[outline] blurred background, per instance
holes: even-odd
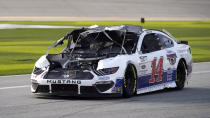
[[[17,0],[0,0],[0,16],[4,17],[7,16],[22,16],[29,17],[27,16],[35,17],[39,16],[50,17],[58,17],[56,16],[63,17],[124,17],[129,19],[141,17],[159,17],[161,21],[161,19],[168,17],[170,19],[177,17],[180,17],[180,20],[185,19],[190,20],[190,18],[197,19],[206,19],[210,17],[210,0]],[[39,17],[37,20],[41,20]],[[80,20],[82,19],[77,19]]]
[[[210,61],[210,0],[0,0],[0,75],[27,74],[31,73],[35,62],[40,56],[45,54],[46,50],[50,45],[63,36],[74,29],[80,27],[94,25],[96,24],[102,26],[127,24],[136,25],[140,25],[144,28],[149,29],[157,29],[161,30],[164,29],[171,33],[178,40],[187,40],[192,48],[194,62],[203,62]],[[51,53],[59,53],[63,48],[62,46],[57,50],[51,50]],[[141,24],[140,20],[144,18],[145,22]]]
[[[126,118],[130,117],[134,118],[138,118],[142,117],[147,118],[210,118],[210,80],[209,82],[210,71],[210,0],[0,0],[0,118],[35,118],[39,117],[44,118],[54,117],[61,118],[76,118],[80,117],[91,118],[95,117],[106,118]],[[156,29],[160,30],[164,29],[171,33],[177,40],[187,40],[192,49],[193,61],[193,70],[192,77],[184,90],[178,91],[172,89],[155,92],[132,97],[128,99],[114,98],[80,98],[58,97],[54,96],[50,97],[35,96],[31,94],[30,89],[31,82],[30,75],[33,69],[35,63],[40,57],[46,53],[47,48],[59,39],[76,28],[85,27],[96,24],[102,26],[129,24],[134,25],[139,25],[146,29]],[[50,53],[58,53],[63,49],[65,45],[50,50]],[[144,23],[139,21],[144,18]],[[196,63],[198,62],[206,62],[204,63]]]

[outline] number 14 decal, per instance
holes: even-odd
[[[163,57],[160,57],[159,61],[156,67],[157,58],[155,57],[153,61],[152,62],[152,66],[151,64],[152,68],[152,73],[151,77],[149,81],[149,83],[153,83],[157,82],[157,83],[162,81],[163,67]]]

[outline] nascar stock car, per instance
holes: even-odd
[[[125,25],[104,27],[100,27],[95,25],[87,28],[82,28],[74,30],[53,44],[51,47],[55,47],[62,44],[65,40],[68,44],[60,54],[48,54],[48,52],[39,59],[35,64],[35,66],[31,75],[31,92],[38,94],[63,95],[77,96],[88,95],[119,95],[125,97],[129,97],[133,95],[169,88],[182,89],[185,85],[191,76],[192,70],[192,58],[190,46],[189,46],[187,41],[176,41],[171,34],[165,31],[141,29],[143,28],[141,26],[129,25]]]

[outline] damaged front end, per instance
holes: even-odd
[[[135,52],[138,39],[141,29],[140,27],[131,29],[135,26],[121,26],[105,27],[85,28],[74,30],[68,34],[64,37],[56,42],[50,47],[56,47],[63,44],[64,39],[68,41],[67,47],[59,54],[48,54],[49,49],[47,50],[47,54],[39,59],[36,63],[34,69],[32,73],[32,92],[39,93],[55,93],[66,92],[72,95],[85,94],[89,94],[90,92],[99,93],[110,93],[112,88],[116,81],[107,76],[116,73],[119,69],[119,65],[114,65],[111,67],[106,67],[106,65],[98,65],[100,61],[109,58],[113,58],[119,55],[132,54]]]

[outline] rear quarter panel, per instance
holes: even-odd
[[[189,45],[181,44],[177,44],[176,46],[176,50],[179,61],[180,59],[184,59],[186,62],[187,74],[188,78],[191,74],[192,72],[192,66],[193,60],[190,47]]]

